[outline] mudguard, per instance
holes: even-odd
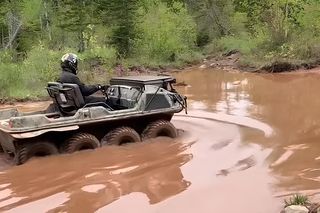
[[[74,125],[72,126],[56,128],[44,129],[36,131],[30,132],[21,133],[15,134],[11,134],[12,137],[16,139],[22,139],[31,138],[39,136],[48,132],[62,132],[75,130],[79,129],[79,127],[78,125]]]

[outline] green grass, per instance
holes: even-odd
[[[280,45],[276,45],[267,34],[261,33],[254,36],[244,33],[238,35],[222,37],[213,41],[204,48],[203,53],[206,55],[220,56],[224,53],[234,50],[237,50],[242,54],[238,63],[240,67],[254,67],[258,69],[272,64],[278,62],[286,62],[298,67],[304,64],[315,64],[319,63],[320,53],[320,37],[306,33],[298,32],[291,35],[290,39],[286,42]]]
[[[61,72],[60,61],[61,56],[66,52],[77,52],[73,50],[54,51],[42,46],[35,46],[28,54],[24,60],[14,60],[12,56],[13,54],[9,52],[2,52],[0,55],[0,82],[1,80],[0,89],[0,100],[9,99],[37,99],[43,97],[47,97],[47,93],[45,88],[48,82],[57,80]],[[84,53],[79,55],[80,59],[80,76],[83,81],[87,83],[101,83],[106,82],[110,75],[110,70],[116,62],[116,52],[111,48],[97,48],[95,49],[91,49]],[[96,76],[97,72],[100,76]]]
[[[307,196],[298,194],[295,194],[295,195],[289,198],[289,200],[285,200],[284,203],[285,201],[285,207],[287,207],[293,205],[298,205],[305,206],[309,204],[310,204],[309,198]]]

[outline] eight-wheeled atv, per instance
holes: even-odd
[[[145,139],[161,136],[165,136],[175,138],[177,135],[177,130],[170,121],[174,114],[186,109],[186,98],[177,93],[172,86],[175,82],[175,78],[168,76],[130,76],[126,77],[115,77],[110,80],[110,85],[104,93],[106,100],[105,102],[92,103],[86,104],[78,86],[73,84],[63,84],[56,82],[52,82],[48,83],[47,90],[58,110],[52,113],[47,113],[43,111],[28,113],[24,113],[20,112],[16,109],[11,109],[0,111],[0,140],[1,146],[5,154],[13,159],[17,165],[25,163],[29,159],[36,156],[43,156],[61,153],[71,153],[87,149],[94,149],[106,145],[120,145],[128,143],[139,142]]]

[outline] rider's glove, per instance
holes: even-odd
[[[107,90],[109,87],[109,85],[102,85],[98,84],[97,87],[99,90]]]
[[[106,91],[110,86],[108,85],[104,85],[103,84],[102,89]]]

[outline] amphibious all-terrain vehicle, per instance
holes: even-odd
[[[174,114],[186,109],[186,98],[177,93],[173,87],[176,78],[169,76],[130,76],[126,77],[115,77],[110,80],[110,84],[103,93],[107,101],[102,102],[86,104],[78,85],[53,82],[48,83],[47,90],[54,103],[58,110],[52,113],[47,113],[44,111],[29,113],[24,113],[20,112],[16,109],[11,109],[0,111],[0,140],[1,146],[5,154],[13,159],[17,165],[25,163],[29,159],[35,156],[43,156],[61,153],[71,153],[86,149],[94,149],[106,145],[120,145],[135,142],[139,142],[145,139],[161,136],[165,136],[175,138],[177,135],[177,130],[170,121]]]

